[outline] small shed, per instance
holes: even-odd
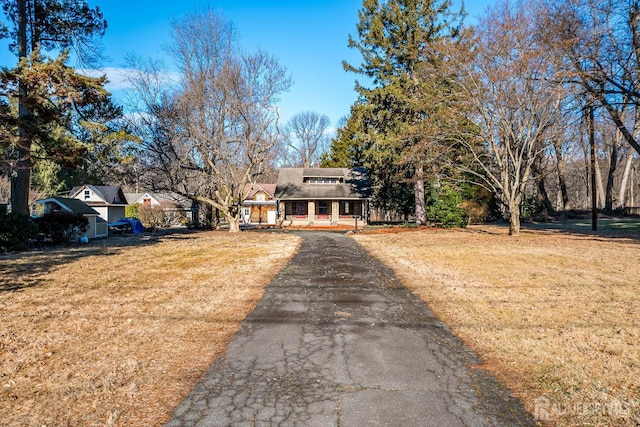
[[[108,226],[106,221],[100,217],[99,213],[81,200],[71,198],[55,197],[49,198],[36,201],[36,205],[43,207],[37,210],[43,214],[54,212],[65,211],[83,215],[84,217],[88,219],[89,225],[87,230],[83,236],[90,239],[104,237],[108,237]]]

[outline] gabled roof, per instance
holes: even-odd
[[[119,186],[103,186],[86,185],[82,186],[75,187],[71,190],[70,195],[72,198],[76,196],[85,189],[90,189],[101,198],[108,204],[123,205],[127,205],[127,202],[121,187]]]
[[[368,176],[365,170],[360,168],[283,168],[279,172],[274,197],[279,200],[327,199],[367,199],[372,195]],[[321,184],[305,183],[304,179],[310,177],[333,178],[341,178],[341,182],[334,184]]]
[[[249,199],[253,197],[257,192],[262,191],[267,194],[269,198],[273,198],[275,193],[276,188],[276,184],[272,183],[256,183],[254,184],[246,184],[244,194],[245,194],[244,198]]]
[[[84,215],[94,215],[98,217],[99,213],[85,203],[80,200],[71,198],[55,197],[35,201],[39,204],[54,203],[67,211]]]
[[[157,195],[154,193],[148,192],[145,192],[141,193],[124,193],[125,198],[127,203],[130,205],[135,204],[135,203],[140,201],[145,195],[150,197],[154,199],[159,203],[161,198]]]

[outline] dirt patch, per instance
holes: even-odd
[[[8,426],[108,426],[143,426],[158,425],[168,420],[173,410],[226,345],[261,297],[265,287],[297,249],[299,239],[291,235],[244,232],[232,235],[223,231],[172,235],[144,240],[123,240],[120,247],[97,241],[87,246],[0,256],[0,313],[0,411],[3,415],[2,424]]]
[[[410,289],[430,305],[436,314],[484,358],[487,367],[519,395],[527,408],[550,425],[587,425],[634,426],[640,423],[640,392],[637,379],[640,375],[640,247],[636,240],[562,234],[558,232],[524,232],[518,237],[509,237],[502,227],[474,227],[467,231],[421,231],[413,233],[399,233],[391,239],[384,234],[362,234],[354,236],[369,251],[392,267]]]

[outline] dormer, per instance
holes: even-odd
[[[340,184],[344,182],[344,176],[334,177],[324,177],[304,176],[303,179],[303,183],[308,184]]]

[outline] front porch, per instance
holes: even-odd
[[[284,227],[291,226],[344,226],[355,227],[357,223],[362,225],[366,224],[366,219],[364,213],[366,213],[366,200],[288,200],[279,202],[279,224]]]

